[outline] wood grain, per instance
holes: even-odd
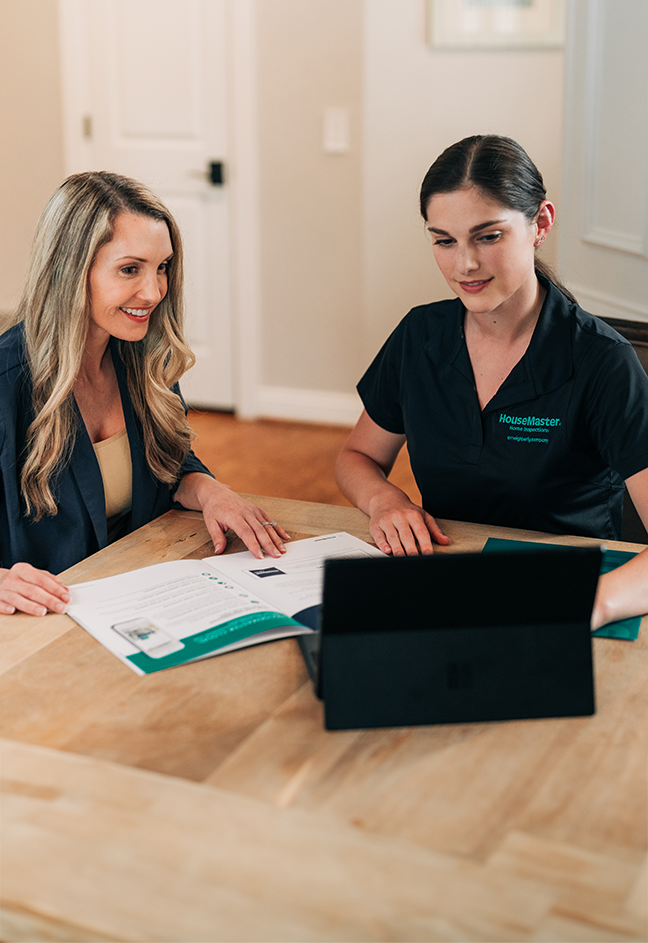
[[[607,875],[617,862],[516,834],[493,863],[477,864],[325,818],[282,809],[223,790],[208,789],[180,780],[36,747],[7,743],[2,745],[5,776],[3,845],[13,867],[2,876],[5,907],[2,930],[5,939],[11,938],[15,917],[37,908],[41,923],[75,928],[77,939],[145,940],[499,940],[546,939],[544,927],[557,919],[579,929],[581,939],[641,940],[642,924],[627,905],[635,874],[629,865],[617,874],[611,888]],[[582,912],[602,888],[606,890],[597,907],[596,937],[583,935],[592,926],[591,911]]]
[[[141,678],[134,675],[65,615],[40,619],[18,616],[0,618],[0,747],[2,763],[0,940],[562,940],[643,940],[647,939],[648,653],[645,625],[635,643],[594,638],[598,712],[593,717],[387,730],[327,732],[294,639],[248,649]],[[107,575],[147,563],[207,555],[212,551],[200,514],[171,512],[64,574],[69,582]],[[297,538],[345,529],[368,540],[367,518],[354,509],[251,495]],[[441,552],[479,550],[489,535],[582,544],[592,541],[443,521],[453,543]],[[242,549],[233,536],[227,550]]]

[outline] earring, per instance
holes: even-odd
[[[534,243],[534,247],[538,247],[542,244],[544,240],[543,239],[539,239]]]

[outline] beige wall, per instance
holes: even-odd
[[[261,182],[260,218],[262,263],[263,381],[264,385],[338,391],[351,390],[361,364],[361,263],[362,257],[361,200],[362,0],[258,0],[260,152]],[[351,109],[351,149],[347,155],[324,154],[322,146],[322,110],[331,106]]]
[[[56,3],[52,0],[0,0],[0,133],[2,144],[0,148],[0,313],[12,310],[19,297],[33,231],[43,206],[63,176],[63,148]]]

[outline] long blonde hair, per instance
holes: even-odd
[[[71,176],[62,183],[44,209],[36,229],[25,289],[13,322],[24,322],[27,360],[33,386],[34,418],[28,430],[25,458],[21,473],[21,488],[27,511],[35,521],[58,512],[53,490],[57,474],[69,459],[79,424],[73,393],[87,339],[89,320],[88,276],[99,249],[112,239],[116,217],[123,213],[133,213],[166,222],[174,252],[168,269],[168,293],[154,311],[146,336],[138,342],[119,341],[119,350],[125,366],[129,392],[136,415],[142,427],[146,459],[154,475],[171,487],[178,479],[179,470],[189,450],[192,436],[180,398],[170,389],[195,361],[183,335],[183,270],[182,243],[178,226],[164,204],[141,182],[109,172],[87,172]]]

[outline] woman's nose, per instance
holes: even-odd
[[[138,294],[142,301],[153,304],[157,304],[164,296],[164,292],[160,283],[159,275],[157,270],[152,273],[148,273],[144,276],[139,288]]]
[[[479,266],[479,264],[476,251],[473,246],[468,245],[463,247],[458,247],[457,262],[459,271],[463,273],[467,273],[475,271]]]

